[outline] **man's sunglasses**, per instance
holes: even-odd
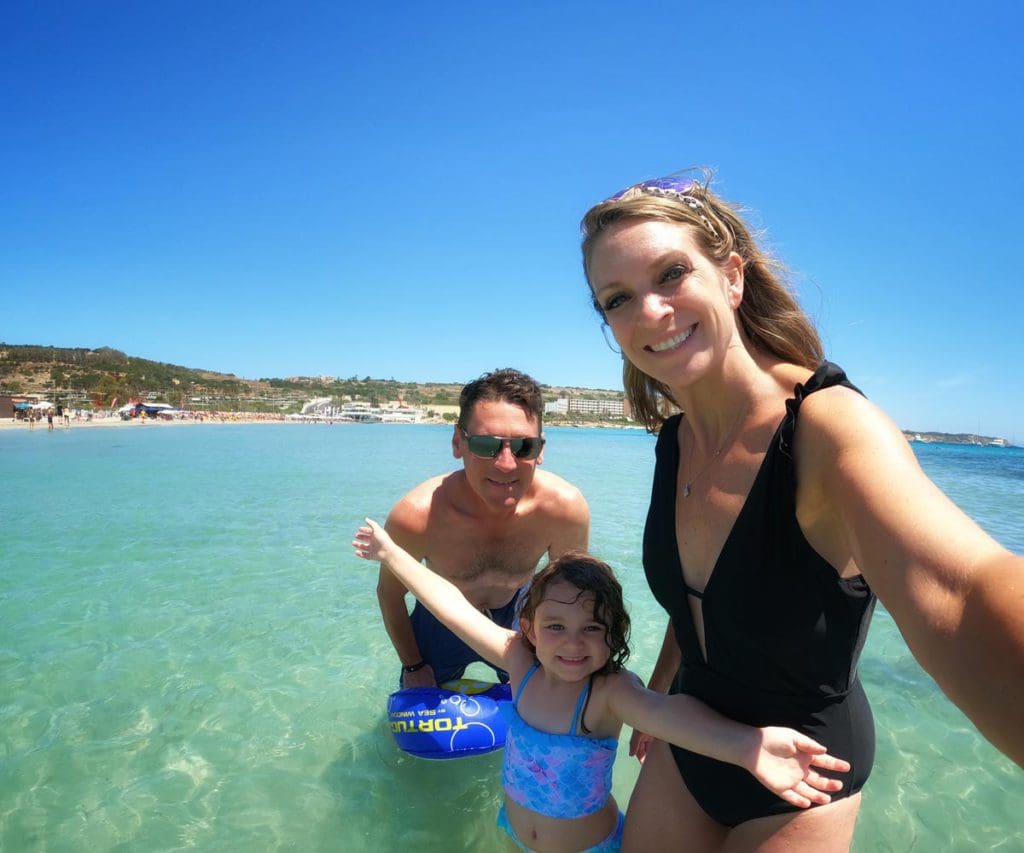
[[[469,435],[464,428],[459,428],[466,439],[469,451],[476,457],[493,459],[499,455],[503,446],[507,441],[510,451],[516,459],[531,460],[539,456],[546,440],[542,437],[505,437],[485,435]]]

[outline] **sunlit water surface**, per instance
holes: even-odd
[[[5,851],[292,850],[393,851],[496,851],[504,848],[493,822],[500,800],[500,753],[450,762],[427,762],[400,754],[385,727],[384,706],[395,676],[395,659],[377,613],[374,566],[351,556],[351,533],[365,514],[382,520],[393,502],[416,482],[452,467],[448,427],[359,425],[150,426],[0,433],[0,849]],[[861,668],[878,727],[878,753],[854,839],[857,851],[1024,850],[1024,774],[983,740],[914,662],[887,612],[877,611]],[[653,462],[653,439],[639,431],[550,429],[544,466],[579,485],[592,507],[592,549],[619,570],[634,622],[632,669],[647,677],[666,623],[643,580],[639,554]],[[925,470],[959,505],[1011,550],[1024,554],[1024,451],[915,444]],[[627,728],[616,767],[615,794],[624,806],[639,769],[627,755]]]

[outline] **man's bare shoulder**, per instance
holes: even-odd
[[[535,493],[534,498],[539,508],[546,513],[559,516],[569,520],[589,520],[589,510],[586,500],[578,488],[561,477],[550,472],[538,470],[535,475],[534,484]]]
[[[388,516],[386,528],[393,537],[399,537],[407,542],[416,540],[427,535],[432,519],[452,502],[451,496],[458,487],[458,480],[464,477],[464,473],[458,470],[428,479],[412,489],[393,506]],[[403,543],[403,547],[410,547]]]

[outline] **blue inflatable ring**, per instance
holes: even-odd
[[[503,748],[506,736],[506,725],[501,706],[511,703],[511,690],[507,684],[497,684],[462,678],[433,688],[406,688],[391,694],[387,706],[389,726],[399,748],[410,755],[428,759],[448,759],[488,753]]]

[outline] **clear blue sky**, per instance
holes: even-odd
[[[1022,221],[1022,7],[1018,2],[754,3],[481,3],[81,2],[3,3],[0,20],[0,339],[10,343],[117,348],[135,356],[251,377],[321,374],[462,382],[494,366],[519,366],[546,383],[619,389],[620,361],[604,343],[579,270],[578,221],[590,204],[633,182],[699,163],[716,168],[718,191],[753,210],[771,245],[796,272],[801,300],[820,326],[829,355],[904,428],[980,432],[1024,441],[1023,300],[1018,260]]]

